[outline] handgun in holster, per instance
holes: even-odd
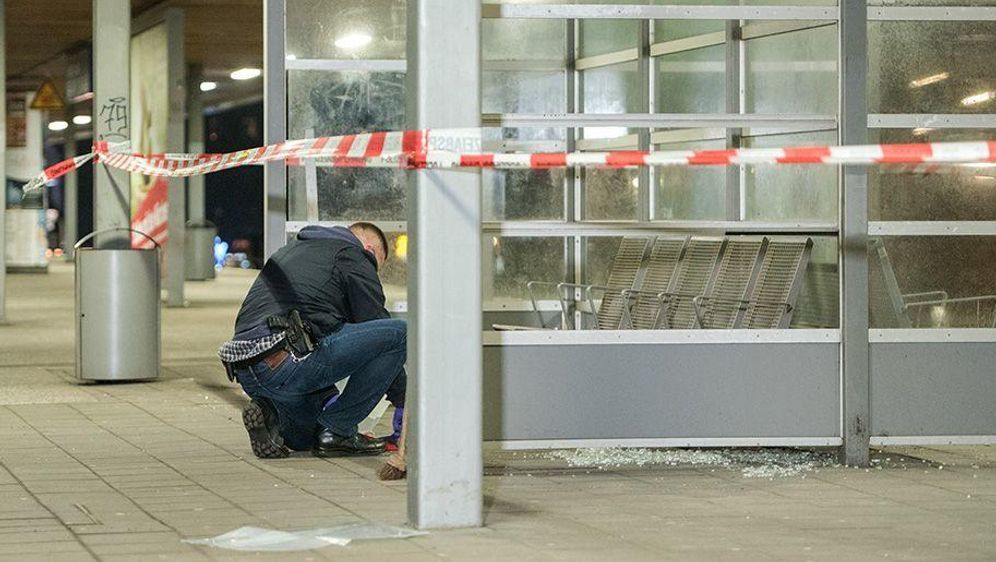
[[[286,346],[296,358],[301,358],[313,352],[316,346],[309,325],[305,324],[297,310],[291,310],[286,317],[277,315],[269,317],[267,321],[268,326],[272,331],[284,330]]]

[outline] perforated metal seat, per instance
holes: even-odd
[[[629,321],[624,321],[624,326],[636,329],[655,329],[660,325],[662,309],[659,294],[668,292],[676,279],[675,273],[681,261],[690,238],[688,235],[680,237],[658,237],[654,243],[648,258],[640,290],[627,292],[629,299]]]
[[[809,260],[813,243],[810,238],[800,239],[779,238],[769,240],[765,250],[760,272],[757,279],[754,283],[748,300],[746,314],[741,327],[751,329],[776,328],[789,328],[794,308]]]
[[[726,329],[737,327],[743,312],[741,304],[745,301],[750,293],[753,281],[759,269],[765,249],[768,243],[768,238],[739,237],[726,240],[716,272],[704,295],[694,298],[697,328]]]
[[[668,291],[660,296],[661,317],[660,328],[689,329],[695,327],[695,312],[693,301],[695,297],[704,294],[714,271],[725,241],[723,237],[692,237],[686,247]]]

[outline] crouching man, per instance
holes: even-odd
[[[237,381],[252,400],[242,413],[254,455],[261,458],[284,458],[293,450],[310,450],[317,456],[375,455],[385,451],[385,441],[357,433],[357,426],[385,395],[398,408],[403,407],[405,386],[406,326],[403,320],[391,319],[384,306],[385,298],[377,272],[387,259],[387,241],[382,231],[370,223],[356,223],[348,228],[308,226],[268,260],[246,296],[236,320],[234,338],[220,347],[219,354],[231,379]],[[349,376],[349,381],[340,396],[334,384]]]

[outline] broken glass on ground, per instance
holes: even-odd
[[[401,539],[428,534],[427,532],[394,526],[364,523],[357,523],[328,528],[320,528],[295,531],[284,531],[248,526],[242,527],[215,537],[200,539],[183,539],[184,543],[243,551],[291,551],[306,550],[325,547],[330,545],[345,546],[355,540]]]

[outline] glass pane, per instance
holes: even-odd
[[[400,130],[404,125],[404,75],[399,73],[330,72],[313,71],[288,71],[288,133],[291,138],[306,138],[310,136],[329,136],[366,131]],[[400,220],[405,217],[404,204],[405,179],[402,171],[392,169],[318,168],[317,185],[319,201],[319,216],[321,220]],[[288,173],[289,204],[292,219],[304,220],[305,174],[302,167]]]
[[[566,111],[567,92],[566,92],[565,72],[500,71],[486,71],[482,72],[482,113],[562,113]]]
[[[918,327],[922,328],[943,327],[994,327],[994,315],[996,311],[996,278],[993,274],[992,265],[996,259],[996,237],[972,236],[928,236],[924,237],[888,237],[872,239],[869,254],[870,323],[872,328]]]
[[[723,32],[726,26],[725,21],[715,20],[654,20],[654,41],[658,42],[690,37],[707,33]],[[699,0],[684,0],[680,1],[671,1],[666,3],[672,5],[692,4],[697,5],[707,5]]]
[[[398,303],[407,302],[407,269],[408,235],[402,232],[384,232],[388,239],[389,255],[383,266],[378,273],[384,288],[388,310],[393,311]]]
[[[747,112],[764,113],[807,113],[836,114],[838,85],[837,76],[837,26],[825,26],[776,35],[757,38],[746,41],[747,76],[746,80]]]
[[[813,237],[813,246],[790,326],[794,328],[837,328],[839,324],[839,286],[838,263],[838,246],[836,237],[830,236]]]
[[[746,220],[776,221],[785,220],[811,220],[825,222],[836,222],[838,217],[837,167],[831,166],[806,165],[769,165],[765,166],[748,166],[746,172],[745,192]],[[750,148],[768,148],[790,146],[833,145],[837,143],[836,132],[827,132],[775,135],[745,138],[745,145]]]
[[[654,219],[659,220],[723,220],[726,215],[725,210],[726,178],[727,168],[718,166],[691,167],[687,166],[668,166],[657,168],[656,176],[657,180]],[[659,150],[720,150],[725,148],[725,141],[707,141],[693,143],[671,144],[661,146]]]
[[[404,59],[406,47],[406,23],[405,0],[291,0],[286,3],[286,51],[288,57],[300,59]]]
[[[638,219],[639,181],[639,171],[635,169],[606,169],[590,168],[583,171],[582,175],[585,192],[585,220],[634,220]]]
[[[721,45],[657,57],[657,113],[726,113],[725,90],[726,86],[725,65],[725,47]]]
[[[566,27],[564,22],[559,20],[492,19],[488,18],[481,20],[482,61],[499,61],[517,60],[521,61],[552,60],[564,61],[566,48]]]
[[[484,218],[487,221],[512,220],[564,220],[564,170],[560,169],[550,170],[482,170]]]
[[[539,281],[556,283],[563,282],[566,277],[564,253],[565,243],[563,238],[491,237],[491,251],[483,253],[484,269],[484,304],[498,304],[528,300],[527,282],[532,281]],[[552,290],[551,294],[555,297],[556,291]]]
[[[582,282],[588,284],[603,286],[607,283],[610,270],[623,237],[586,237],[583,239],[585,251],[584,255],[585,261],[583,270],[584,274]]]
[[[604,54],[621,50],[639,47],[639,26],[641,22],[635,20],[593,19],[581,20],[581,36],[580,53],[582,57]]]
[[[936,220],[940,221],[961,220],[996,221],[996,168],[992,163],[966,166],[945,166],[937,168],[934,173],[920,174],[905,172],[901,169],[878,166],[869,168],[869,220]],[[870,142],[890,143],[984,141],[993,137],[990,130],[942,129],[924,129],[883,129],[871,131]]]
[[[996,110],[996,67],[992,63],[992,53],[996,46],[996,22],[940,22],[902,21],[880,22],[869,22],[869,111],[885,113],[992,113]]]
[[[623,63],[585,71],[582,73],[583,91],[583,113],[631,113],[644,112],[643,105],[644,94],[647,87],[642,83],[636,60],[628,63]]]

